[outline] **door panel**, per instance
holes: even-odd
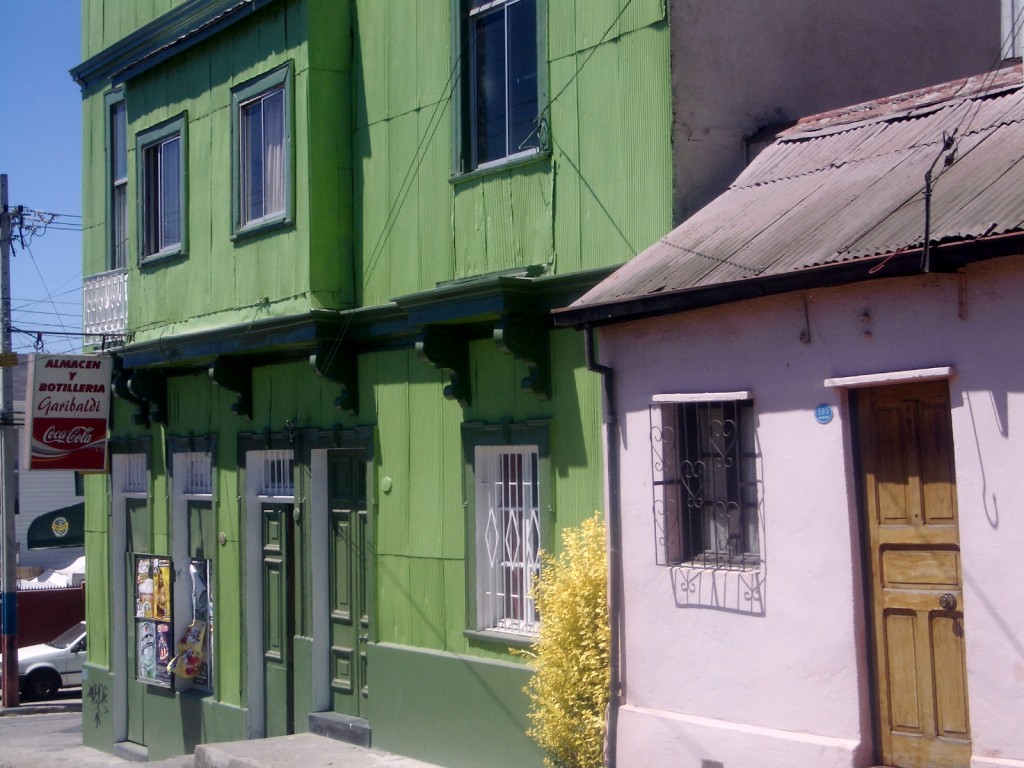
[[[366,645],[369,639],[370,624],[367,598],[368,532],[366,481],[367,465],[362,450],[333,450],[328,452],[328,517],[330,528],[330,567],[332,576],[330,594],[330,649],[331,691],[332,709],[337,712],[358,716],[365,713],[365,701],[368,696],[366,654]]]
[[[292,644],[295,632],[294,621],[295,614],[293,566],[292,504],[267,504],[262,506],[263,550],[264,649],[266,736],[286,735],[294,732],[294,713]]]
[[[123,609],[127,616],[126,624],[128,635],[126,642],[127,658],[125,667],[126,671],[127,703],[126,709],[127,725],[127,740],[139,744],[145,744],[144,725],[146,684],[136,681],[137,663],[137,652],[135,590],[135,564],[133,553],[152,553],[152,520],[146,499],[130,498],[125,500],[126,528],[126,605]]]
[[[967,768],[971,754],[963,629],[962,584],[950,406],[946,381],[872,388],[857,392],[859,453],[871,563],[872,605],[875,649],[876,707],[882,762],[901,768]]]

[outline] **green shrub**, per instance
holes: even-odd
[[[551,768],[598,768],[602,767],[606,711],[609,700],[609,646],[610,636],[607,602],[607,567],[604,523],[597,512],[578,529],[567,529],[563,534],[563,552],[556,558],[545,552],[540,578],[534,592],[541,621],[539,635],[529,655],[534,658],[535,673],[525,690],[531,701],[529,716],[532,726],[527,733],[548,753],[544,763]]]

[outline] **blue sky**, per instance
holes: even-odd
[[[39,211],[63,214],[47,231],[32,238],[23,249],[17,239],[11,264],[12,326],[22,331],[42,331],[45,350],[55,354],[79,349],[80,337],[59,335],[63,331],[81,333],[81,208],[81,98],[79,89],[67,72],[80,61],[80,0],[0,0],[3,34],[0,43],[0,70],[4,76],[4,94],[0,106],[0,173],[7,174],[10,203]],[[16,352],[32,352],[36,336],[15,332],[12,339]]]

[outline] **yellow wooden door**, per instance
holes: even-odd
[[[878,387],[857,391],[858,428],[864,504],[870,548],[877,719],[882,763],[901,768],[968,768],[971,753],[963,617],[962,576],[948,383],[944,381]]]

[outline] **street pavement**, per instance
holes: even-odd
[[[65,698],[56,701],[25,704],[16,708],[0,709],[0,768],[108,768],[140,764],[82,745],[81,699]],[[372,749],[364,748],[308,733],[274,738],[204,745],[198,746],[194,754],[144,764],[161,768],[307,768],[439,768],[426,763]]]

